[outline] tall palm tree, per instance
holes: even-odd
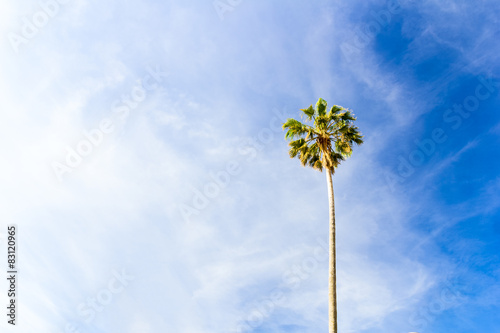
[[[330,257],[329,264],[329,333],[337,333],[336,265],[335,224],[335,209],[332,177],[339,164],[352,154],[352,148],[354,144],[359,145],[363,143],[363,137],[357,127],[353,123],[356,119],[350,111],[340,106],[335,105],[327,112],[327,102],[320,98],[314,109],[312,105],[305,109],[301,109],[307,121],[312,122],[312,127],[290,117],[283,125],[283,129],[287,130],[285,138],[291,141],[289,153],[291,158],[298,157],[304,166],[308,165],[320,171],[325,169],[327,181],[329,204],[330,229],[329,242]]]

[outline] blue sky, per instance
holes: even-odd
[[[87,0],[0,2],[1,61],[0,66],[0,130],[2,215],[0,245],[5,254],[7,224],[17,223],[19,244],[18,324],[15,330],[2,319],[1,332],[218,332],[318,332],[327,330],[327,260],[324,248],[328,235],[328,200],[324,174],[303,167],[289,157],[280,124],[319,99],[353,109],[366,142],[334,174],[337,224],[339,331],[344,332],[434,332],[498,332],[500,204],[500,117],[499,2],[486,0],[317,1],[313,2],[221,0],[91,2]],[[0,303],[8,304],[6,280],[0,281]]]

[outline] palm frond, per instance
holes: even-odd
[[[311,105],[306,109],[301,109],[306,116],[307,120],[309,120],[310,121],[313,117],[315,113],[315,111],[312,105]]]
[[[316,105],[316,112],[317,116],[324,116],[326,113],[327,102],[324,99],[320,98],[319,99]]]
[[[303,124],[299,121],[292,118],[289,118],[283,125],[283,129],[287,129],[286,133],[285,138],[290,140],[295,138],[300,137],[310,132],[312,129],[310,126]]]
[[[330,151],[329,153],[330,165],[328,165],[329,168],[332,173],[333,174],[338,166],[339,166],[341,162],[345,160],[345,157],[341,154],[337,152],[333,151]]]
[[[332,106],[328,114],[329,118],[330,117],[335,114],[339,113],[340,111],[344,110],[344,108],[340,106],[336,105]]]

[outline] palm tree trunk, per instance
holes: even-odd
[[[329,205],[329,227],[330,225],[329,247],[330,252],[329,269],[329,333],[337,333],[337,308],[336,285],[336,246],[335,241],[336,237],[335,232],[335,208],[332,175],[330,170],[326,169],[328,191]]]

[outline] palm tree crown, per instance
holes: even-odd
[[[291,158],[298,157],[304,166],[308,165],[321,171],[324,168],[330,170],[332,174],[340,163],[352,154],[352,148],[353,144],[359,145],[363,143],[362,137],[358,128],[352,124],[356,119],[351,111],[340,106],[334,105],[327,113],[327,102],[320,97],[314,109],[312,105],[305,109],[301,109],[307,120],[313,122],[313,126],[304,124],[299,121],[292,118],[288,119],[283,125],[283,129],[287,130],[285,138],[291,140],[289,144],[290,148],[289,153]]]

